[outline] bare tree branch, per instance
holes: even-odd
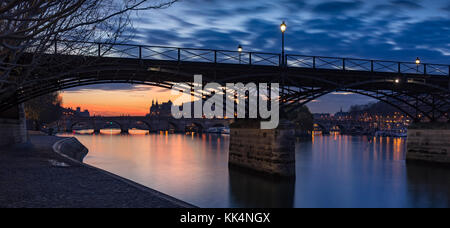
[[[78,55],[88,55],[97,50],[93,43],[86,43],[86,41],[101,41],[112,44],[123,42],[122,35],[131,24],[131,14],[137,11],[167,8],[179,0],[57,0],[53,1],[43,0],[32,0],[28,1],[16,0],[1,0],[0,5],[0,100],[7,97],[13,96],[14,88],[19,88],[26,82],[39,79],[33,74],[37,69],[55,73],[60,67],[70,64],[61,59],[50,64],[45,63],[50,60],[47,54],[52,53]],[[103,47],[102,54],[112,47]],[[75,40],[80,42],[63,42],[69,40]]]

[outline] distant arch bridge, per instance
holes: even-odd
[[[64,126],[67,132],[72,132],[75,126],[81,124],[86,124],[88,127],[93,129],[95,133],[99,133],[101,129],[108,128],[111,123],[121,129],[121,133],[127,133],[138,125],[144,125],[146,129],[140,129],[143,130],[147,130],[151,132],[168,131],[172,130],[177,133],[184,133],[189,128],[195,128],[201,132],[206,132],[209,128],[218,127],[229,127],[231,123],[231,120],[221,119],[184,119],[162,118],[138,117],[125,116],[121,117],[77,117],[69,118],[64,121]]]

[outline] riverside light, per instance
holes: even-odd
[[[242,52],[243,50],[242,46],[240,44],[238,47],[238,52]]]
[[[400,83],[400,79],[395,79],[395,83],[398,84]]]

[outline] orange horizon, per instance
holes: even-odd
[[[160,103],[177,100],[178,96],[171,95],[171,90],[148,86],[138,86],[133,90],[102,90],[92,89],[76,91],[64,91],[60,93],[63,102],[62,106],[65,108],[70,108],[74,109],[79,106],[83,111],[88,110],[92,116],[120,116],[124,115],[135,116],[144,116],[148,114],[153,101],[157,101]]]

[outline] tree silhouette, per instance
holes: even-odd
[[[63,66],[70,64],[60,58],[50,59],[45,54],[53,53],[74,55],[92,52],[93,44],[86,44],[85,41],[105,42],[115,44],[122,42],[130,37],[123,35],[131,25],[131,16],[134,12],[168,7],[178,0],[60,0],[56,1],[38,0],[29,1],[9,0],[1,0],[0,5],[0,100],[12,98],[15,92],[26,82],[38,80],[35,70],[39,68],[40,71],[46,70],[51,73],[57,72]]]

